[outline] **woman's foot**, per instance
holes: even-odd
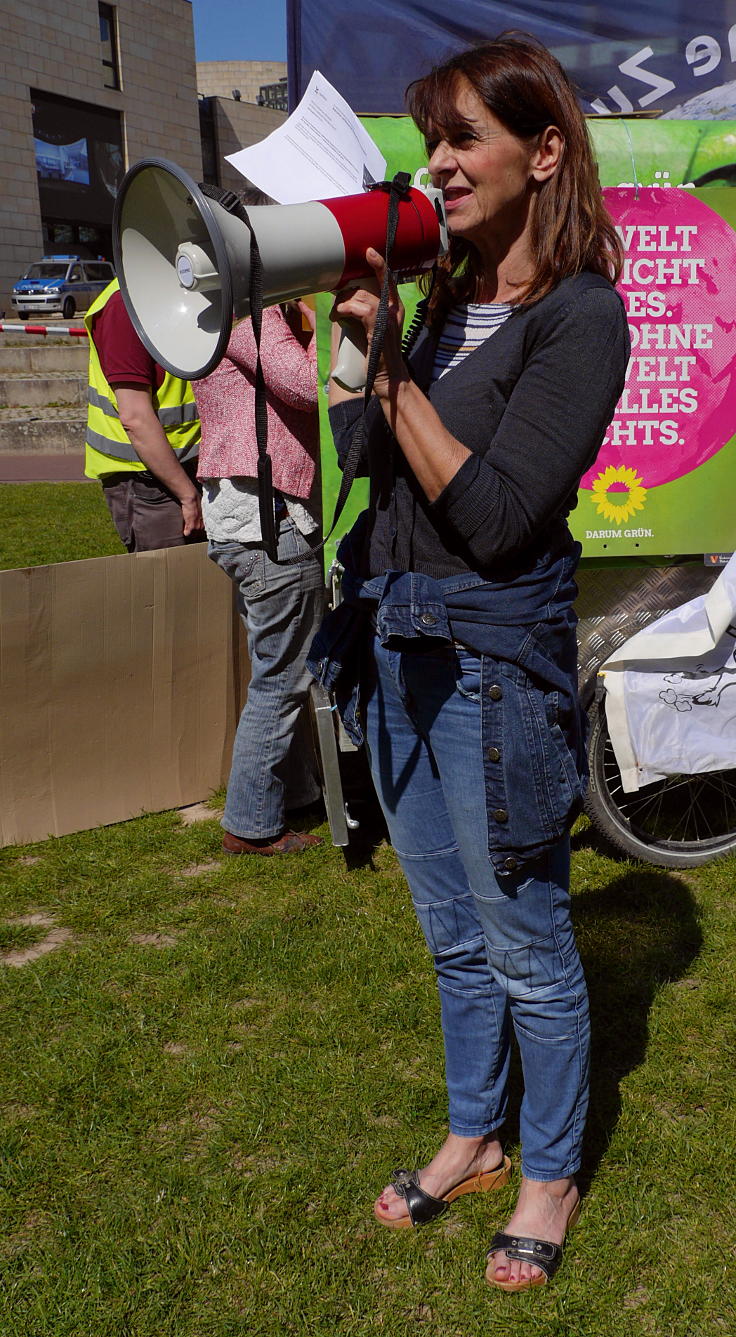
[[[450,1132],[443,1146],[427,1167],[420,1171],[420,1184],[422,1189],[434,1197],[443,1198],[462,1181],[477,1174],[498,1169],[503,1163],[503,1153],[501,1144],[495,1134],[474,1138],[461,1137]],[[377,1219],[386,1225],[409,1217],[406,1200],[396,1192],[393,1186],[387,1186],[374,1204],[374,1213]]]
[[[579,1201],[579,1195],[574,1179],[570,1177],[546,1183],[523,1178],[516,1209],[504,1231],[508,1235],[533,1238],[559,1245],[563,1244],[570,1219]],[[490,1283],[525,1284],[538,1284],[543,1277],[542,1271],[528,1263],[508,1258],[502,1250],[490,1257],[485,1276]]]

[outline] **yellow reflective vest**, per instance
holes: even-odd
[[[120,420],[115,393],[104,376],[92,335],[92,325],[95,317],[119,288],[118,280],[114,280],[99,296],[88,310],[84,318],[89,337],[88,408],[86,443],[85,476],[92,478],[101,478],[110,473],[143,471],[146,467],[133,448]],[[166,372],[159,390],[152,389],[153,407],[174,453],[181,463],[195,459],[198,455],[200,436],[200,424],[191,384]]]

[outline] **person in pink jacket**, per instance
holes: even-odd
[[[261,358],[266,383],[269,455],[272,459],[278,541],[279,564],[272,562],[262,547],[256,474],[258,457],[254,417],[256,348],[250,319],[235,325],[224,359],[209,376],[193,383],[202,429],[198,473],[203,485],[202,511],[209,542],[209,555],[237,585],[241,612],[247,632],[251,669],[247,698],[236,733],[223,822],[223,847],[228,854],[276,855],[301,852],[322,842],[313,834],[288,830],[287,811],[311,807],[321,796],[304,708],[311,679],[305,667],[306,654],[322,618],[325,593],[321,562],[311,550],[320,534],[315,486],[318,454],[317,380],[313,313],[302,302],[263,310]],[[271,202],[252,188],[240,194],[245,205]],[[288,564],[288,559],[305,552],[311,555],[297,564]]]

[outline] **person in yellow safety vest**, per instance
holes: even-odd
[[[133,327],[115,279],[99,296],[84,317],[89,336],[88,411],[85,476],[99,479],[116,529],[129,553],[179,545],[205,539],[196,473],[200,436],[200,423],[191,385],[163,370],[146,350]]]

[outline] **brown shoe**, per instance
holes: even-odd
[[[323,844],[322,838],[307,832],[296,832],[287,830],[280,836],[262,843],[248,841],[226,831],[222,843],[223,850],[230,855],[253,854],[268,857],[279,855],[303,853],[307,848]]]

